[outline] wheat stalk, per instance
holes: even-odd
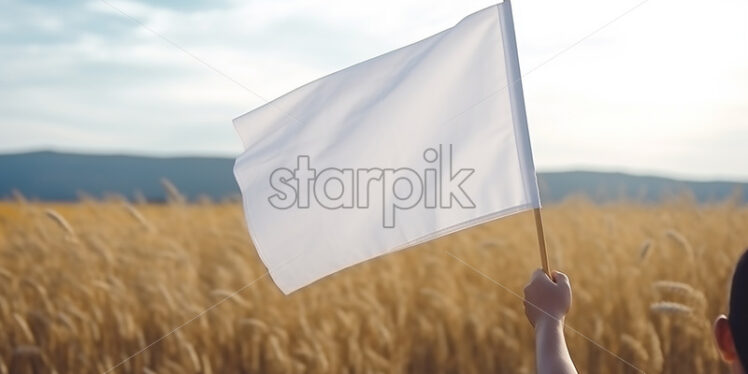
[[[681,233],[674,229],[667,229],[665,234],[680,245],[680,246],[688,256],[688,258],[693,259],[694,257],[694,251],[690,243]]]
[[[650,310],[656,313],[664,314],[669,315],[688,315],[692,314],[693,310],[691,307],[676,302],[664,301],[656,302],[650,305]]]
[[[167,201],[171,203],[178,204],[184,204],[186,201],[185,197],[181,193],[178,189],[170,180],[166,178],[162,178],[161,183],[167,195]]]
[[[72,238],[75,238],[76,236],[75,232],[72,227],[65,218],[53,209],[46,209],[45,212],[46,216],[50,218]]]
[[[127,211],[134,219],[140,223],[142,227],[146,229],[149,232],[154,233],[157,231],[153,225],[141,214],[141,212],[132,205],[128,203],[124,203],[123,205]]]

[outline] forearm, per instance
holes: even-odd
[[[568,351],[563,331],[563,322],[549,319],[543,319],[537,323],[535,327],[536,341],[536,362],[538,374],[562,374],[577,373]]]

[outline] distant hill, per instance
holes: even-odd
[[[11,198],[13,190],[17,190],[30,199],[65,201],[77,200],[82,193],[96,197],[103,197],[109,194],[118,194],[131,198],[140,195],[151,201],[165,201],[165,192],[160,182],[162,178],[168,178],[187,198],[194,199],[202,195],[217,199],[235,196],[239,193],[232,171],[233,158],[185,157],[163,158],[151,157],[108,155],[88,155],[51,152],[34,152],[20,154],[0,155],[0,198]],[[564,172],[539,173],[539,182],[543,201],[552,202],[561,200],[571,195],[582,194],[596,201],[627,199],[642,201],[655,201],[689,190],[698,201],[712,201],[724,199],[739,190],[742,201],[748,202],[748,183],[730,182],[704,182],[682,181],[658,177],[596,172],[574,171]]]
[[[577,171],[555,172],[539,173],[539,185],[543,201],[559,201],[571,195],[582,194],[597,202],[613,201],[624,199],[647,202],[660,201],[665,198],[681,194],[685,192],[691,194],[697,201],[706,202],[723,200],[736,194],[742,202],[748,202],[748,183],[721,181],[714,181],[704,182],[676,180],[667,178],[651,176],[639,176],[621,173],[612,173]]]
[[[222,198],[240,193],[233,176],[233,160],[226,158],[189,157],[167,158],[109,155],[90,155],[49,152],[30,153],[7,155],[0,155],[0,198],[9,197],[14,189],[31,199],[69,201],[78,199],[81,192],[96,197],[101,197],[113,193],[120,194],[132,199],[137,192],[152,201],[165,201],[165,192],[160,182],[162,178],[167,178],[186,196],[193,199],[202,194],[215,198]]]

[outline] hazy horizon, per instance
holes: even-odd
[[[730,177],[701,178],[697,176],[671,174],[654,171],[642,170],[629,170],[624,168],[614,169],[599,168],[594,166],[576,165],[571,165],[567,167],[551,168],[541,168],[537,169],[537,173],[568,173],[581,172],[604,173],[618,173],[635,177],[648,177],[663,178],[678,181],[701,182],[715,182],[748,183],[748,178]],[[62,150],[51,148],[41,148],[37,149],[22,150],[17,152],[8,152],[0,151],[0,157],[7,156],[49,152],[70,155],[96,156],[133,157],[139,157],[164,159],[187,158],[226,159],[234,159],[236,155],[216,154],[210,154],[202,153],[198,154],[182,153],[177,154],[137,153],[109,151],[99,152],[89,152],[74,150]]]

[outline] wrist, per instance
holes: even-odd
[[[534,327],[536,332],[545,331],[555,329],[563,329],[564,321],[565,317],[561,316],[560,318],[556,318],[549,316],[543,316],[537,320]]]

